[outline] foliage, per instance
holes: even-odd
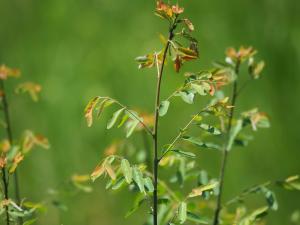
[[[127,139],[136,131],[141,130],[152,137],[154,159],[152,165],[145,162],[135,163],[126,157],[126,151],[121,155],[117,155],[119,144],[114,144],[109,148],[110,152],[96,167],[90,176],[93,181],[101,177],[109,179],[105,188],[115,190],[126,187],[137,195],[134,207],[127,213],[127,217],[147,202],[152,218],[148,219],[146,224],[167,224],[171,225],[180,224],[237,224],[242,225],[257,224],[264,219],[270,210],[278,210],[278,205],[275,194],[271,189],[274,185],[290,190],[299,190],[298,176],[290,177],[282,181],[264,183],[247,189],[225,204],[222,203],[222,194],[224,187],[224,177],[229,151],[237,147],[245,147],[252,138],[250,134],[260,128],[270,128],[269,116],[255,108],[235,115],[238,108],[236,100],[249,82],[260,78],[265,65],[264,61],[256,61],[257,50],[252,47],[227,48],[225,62],[215,62],[211,68],[197,72],[185,72],[182,86],[176,90],[163,100],[160,100],[161,83],[164,67],[168,60],[173,62],[175,72],[179,73],[186,62],[199,59],[198,41],[191,35],[195,28],[191,21],[183,16],[184,9],[177,4],[173,5],[159,0],[157,4],[155,14],[169,23],[169,33],[167,38],[161,34],[160,38],[164,46],[160,49],[136,58],[139,69],[156,67],[157,73],[156,106],[154,110],[154,123],[148,123],[136,112],[129,109],[118,101],[109,97],[103,97],[97,96],[90,100],[85,110],[88,127],[92,125],[94,111],[98,118],[108,106],[117,105],[118,109],[113,113],[107,124],[107,129],[114,127],[125,127]],[[174,138],[167,144],[158,144],[159,118],[166,115],[174,97],[180,97],[186,104],[194,104],[195,97],[202,97],[209,95],[210,99],[204,108],[195,113]],[[216,150],[223,155],[219,178],[213,178],[204,170],[200,169],[195,160],[198,150]],[[253,209],[247,205],[246,198],[253,194],[262,195],[266,203]],[[189,193],[174,190],[174,183],[178,183],[180,187],[194,185]],[[242,66],[247,68],[249,80],[240,85],[244,75],[241,71]],[[160,179],[157,172],[162,170],[167,170],[170,179]],[[225,87],[232,88],[231,97],[225,97]],[[149,145],[144,147],[149,150]],[[151,172],[149,168],[154,168]]]
[[[20,188],[17,174],[17,170],[22,162],[27,158],[31,151],[33,149],[37,147],[48,149],[50,146],[47,138],[42,135],[33,132],[29,130],[26,130],[19,139],[13,140],[13,133],[11,125],[8,103],[7,93],[5,89],[5,83],[10,78],[20,78],[20,71],[17,69],[13,69],[3,65],[0,68],[0,77],[1,89],[0,87],[2,109],[3,113],[3,128],[6,133],[6,138],[2,137],[0,144],[0,163],[2,182],[0,201],[0,211],[1,219],[5,220],[7,225],[11,223],[18,224],[25,224],[27,225],[32,224],[37,220],[36,213],[45,211],[45,208],[43,204],[30,202],[20,197]],[[38,101],[38,95],[41,90],[41,86],[35,83],[29,82],[24,82],[26,83],[19,84],[16,89],[17,93],[24,93],[28,92],[34,101]],[[9,196],[10,192],[9,180],[11,176],[14,176],[15,192],[15,197]]]

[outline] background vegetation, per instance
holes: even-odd
[[[17,98],[11,104],[14,131],[29,127],[44,134],[50,139],[52,149],[43,151],[37,151],[21,167],[20,172],[23,196],[28,196],[32,200],[38,201],[46,197],[49,187],[55,188],[75,173],[90,173],[101,157],[105,148],[120,131],[106,133],[105,123],[99,123],[89,130],[86,126],[83,115],[84,106],[89,99],[96,95],[109,95],[118,99],[133,108],[138,107],[148,112],[153,106],[155,78],[155,70],[138,71],[134,58],[150,49],[160,47],[157,30],[164,31],[166,26],[151,11],[154,7],[154,1],[79,0],[75,1],[65,0],[38,1],[34,0],[0,0],[0,50],[0,62],[22,69],[23,77],[41,83],[43,90],[40,103],[35,105]],[[272,125],[272,130],[262,130],[256,134],[256,140],[245,149],[233,151],[230,155],[226,181],[225,196],[229,197],[254,183],[260,183],[266,180],[282,178],[300,172],[299,129],[297,124],[300,118],[299,98],[300,94],[300,47],[299,43],[300,37],[300,4],[298,0],[214,1],[181,0],[180,5],[186,6],[186,12],[198,29],[193,34],[199,39],[200,57],[198,63],[186,64],[182,71],[198,71],[215,59],[223,59],[226,46],[252,45],[256,47],[267,64],[262,81],[253,84],[241,97],[238,103],[245,108],[252,108],[254,99],[257,106],[270,114]],[[138,224],[143,216],[141,212],[124,221],[123,217],[132,204],[133,198],[125,192],[106,194],[103,183],[97,182],[94,186],[94,192],[90,194],[82,194],[66,200],[68,211],[62,212],[52,207],[40,220],[39,224],[47,225],[58,224],[86,224],[93,225]],[[277,190],[280,210],[268,218],[269,224],[275,225],[290,224],[290,212],[300,208],[300,194]],[[172,118],[172,112],[160,123],[167,128],[161,137],[166,142],[175,135],[184,121],[179,118]],[[216,177],[220,154],[214,152],[203,152],[198,162]],[[163,96],[181,84],[182,75],[174,73],[168,64],[163,83],[167,83]],[[170,109],[181,113],[184,118],[196,110],[197,105],[184,108],[182,101],[177,101]],[[137,146],[141,148],[140,137],[135,135]]]

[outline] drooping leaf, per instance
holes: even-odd
[[[266,113],[260,112],[259,112],[257,108],[255,108],[248,111],[242,113],[243,125],[244,126],[251,124],[253,130],[256,131],[258,127],[259,128],[269,128],[270,126],[269,118],[268,117]]]
[[[154,187],[152,181],[149,177],[145,177],[147,178],[144,178],[144,182],[146,189],[147,187],[148,192],[152,193],[154,191]]]
[[[293,175],[295,176],[291,176],[282,181],[277,181],[276,184],[288,190],[293,190],[300,191],[300,176],[298,175]]]
[[[263,61],[257,62],[259,63],[254,62],[254,60],[255,59],[251,58],[249,60],[249,72],[253,79],[259,79],[262,71],[263,71],[263,70],[265,66],[265,62]]]
[[[130,137],[136,128],[138,126],[139,122],[138,120],[133,120],[129,122],[127,122],[126,131],[126,136],[127,138]]]
[[[275,194],[275,193],[268,189],[266,189],[264,193],[265,193],[265,197],[268,204],[271,209],[276,211],[278,209],[278,205],[277,200]]]
[[[167,114],[170,103],[169,101],[163,101],[160,103],[159,110],[159,116],[161,116],[161,117]]]
[[[196,156],[194,153],[190,152],[183,151],[178,149],[173,149],[172,152],[174,152],[182,156],[189,158],[195,158]]]
[[[182,99],[183,101],[189,104],[193,104],[194,98],[194,94],[192,93],[181,92],[183,91],[180,92],[176,95],[179,95]]]
[[[211,88],[212,88],[210,84],[206,82],[202,82],[200,83],[191,83],[191,88],[196,91],[196,92],[202,96],[206,96],[209,92],[210,94]]]
[[[91,178],[93,182],[98,178],[105,172],[105,168],[103,164],[99,165],[94,169],[94,170],[91,175]]]
[[[236,125],[231,129],[229,139],[226,150],[228,151],[231,150],[232,147],[237,136],[242,129],[243,122],[242,120],[238,120],[236,123]]]
[[[214,135],[219,135],[223,133],[217,128],[208,124],[201,123],[200,125],[199,123],[199,127],[208,132]]]
[[[146,194],[144,186],[145,185],[143,175],[139,168],[136,166],[134,166],[133,169],[133,179],[137,185],[140,191],[141,192],[145,194]]]
[[[48,139],[42,135],[33,133],[32,131],[28,130],[26,130],[23,134],[21,144],[21,151],[25,154],[32,150],[32,149],[34,146],[38,146],[43,148],[46,149],[50,148],[50,145]]]
[[[187,204],[186,202],[182,202],[179,204],[178,211],[178,217],[180,224],[182,224],[186,221],[187,217]]]
[[[121,164],[121,169],[123,174],[125,178],[127,183],[130,184],[132,181],[132,169],[128,160],[126,159],[122,159]]]
[[[124,125],[126,121],[127,121],[129,117],[128,114],[124,114],[118,126],[118,128],[119,128]]]
[[[198,56],[197,52],[196,52],[193,50],[188,48],[178,47],[178,48],[177,50],[185,56],[188,56],[192,58],[197,58]]]
[[[34,101],[38,101],[38,95],[41,91],[42,89],[41,85],[31,82],[24,82],[26,83],[19,84],[16,89],[16,93],[28,93],[32,99]]]
[[[183,19],[184,22],[187,27],[188,27],[189,31],[194,31],[194,26],[190,20],[188,19]]]
[[[187,136],[183,136],[182,139],[191,143],[199,147],[207,148],[212,149],[221,150],[221,146],[220,146],[216,144],[207,142],[203,142],[201,139],[194,137]]]
[[[100,97],[98,96],[90,100],[85,109],[84,112],[87,122],[88,127],[92,126],[93,120],[93,112],[100,99]]]
[[[116,176],[115,172],[112,167],[110,163],[107,161],[106,161],[104,165],[105,169],[107,173],[110,177],[112,180],[116,180]]]
[[[189,211],[187,213],[187,220],[193,222],[197,223],[198,224],[209,224],[209,220],[207,218],[199,216],[196,214]]]
[[[107,125],[107,129],[111,129],[117,121],[120,115],[124,112],[125,108],[122,108],[120,109],[114,113],[112,117],[109,121]]]
[[[197,196],[201,196],[203,193],[203,192],[211,190],[217,187],[219,183],[217,181],[213,181],[209,183],[208,184],[202,185],[200,187],[193,189],[191,193],[187,196],[190,198],[197,197]]]
[[[17,78],[20,77],[20,73],[21,74],[19,69],[16,69],[10,68],[5,65],[1,65],[0,68],[0,78],[1,80],[5,80],[9,77],[13,77]]]
[[[268,213],[269,207],[265,206],[266,207],[262,207],[254,211],[249,215],[243,219],[240,223],[240,225],[250,225],[266,216]]]
[[[112,188],[112,190],[117,190],[121,188],[125,183],[126,182],[124,177],[119,177],[113,185]]]
[[[107,98],[106,98],[98,104],[96,108],[97,114],[96,116],[98,119],[101,115],[104,109],[105,108],[109,106],[115,102],[115,100]]]

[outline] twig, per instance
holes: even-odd
[[[233,106],[230,111],[228,124],[227,131],[227,136],[226,145],[224,145],[222,162],[221,164],[219,180],[219,193],[217,199],[217,206],[216,206],[214,218],[213,225],[218,225],[219,223],[219,217],[221,209],[221,204],[223,192],[224,182],[227,160],[228,156],[228,152],[229,150],[227,148],[230,137],[230,133],[232,128],[232,122],[234,115],[235,107],[237,96],[238,85],[237,80],[235,80],[233,86],[231,104],[231,106]],[[239,73],[240,61],[238,60],[236,64],[235,71],[235,72],[238,76]]]
[[[165,62],[170,44],[170,42],[173,38],[174,37],[174,33],[173,33],[176,27],[177,23],[177,17],[178,19],[177,15],[174,21],[170,27],[168,41],[164,50],[163,55],[161,66],[159,68],[159,64],[157,59],[156,57],[157,71],[157,85],[156,89],[155,110],[155,119],[153,131],[153,140],[154,150],[153,169],[154,179],[153,206],[153,225],[158,225],[158,219],[157,221],[158,215],[158,195],[157,191],[158,183],[158,166],[159,162],[158,157],[158,128],[159,114],[160,98],[161,88],[161,84]]]
[[[108,99],[113,101],[122,108],[124,108],[124,110],[134,117],[145,129],[149,135],[150,134],[152,137],[153,135],[153,134],[150,128],[137,116],[133,113],[132,112],[130,109],[127,109],[129,108],[118,101],[110,97],[99,97],[103,99]]]

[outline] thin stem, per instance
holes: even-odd
[[[6,133],[8,140],[11,146],[13,143],[13,138],[11,126],[10,116],[9,112],[9,108],[7,99],[5,89],[4,81],[2,79],[1,81],[2,99],[2,103],[4,114],[6,126]],[[20,190],[18,177],[17,168],[14,173],[14,178],[15,196],[17,205],[20,206],[21,201],[20,196]],[[23,224],[23,220],[22,217],[18,217],[19,224]]]
[[[199,80],[194,80],[190,81],[185,84],[181,87],[176,90],[166,98],[166,101],[168,101],[172,98],[178,93],[183,90],[190,85],[195,83],[204,82],[208,82],[212,84],[212,83],[217,84],[217,81],[200,80]]]
[[[173,140],[171,143],[159,159],[160,162],[164,157],[164,156],[170,152],[176,143],[181,137],[184,131],[189,128],[189,127],[192,123],[200,114],[206,110],[206,108],[202,110],[198,113],[192,117],[192,118],[186,125]]]
[[[137,116],[130,110],[129,110],[127,106],[123,105],[123,104],[116,100],[111,98],[112,97],[100,97],[103,99],[108,99],[114,101],[114,103],[118,104],[122,109],[123,107],[125,111],[126,111],[131,115],[144,127],[148,134],[151,134],[149,135],[153,136],[151,129]]]
[[[251,188],[249,189],[246,191],[245,191],[239,195],[231,199],[224,204],[227,206],[237,202],[242,199],[244,198],[251,193],[253,193],[253,189]],[[256,188],[260,186],[267,187],[271,185],[273,183],[270,181],[266,182],[258,185],[255,185],[253,188]]]
[[[234,115],[236,101],[237,97],[238,85],[237,80],[235,80],[233,86],[231,104],[231,106],[233,106],[230,111],[228,123],[227,132],[227,136],[226,145],[224,145],[222,162],[221,165],[219,179],[219,193],[217,199],[217,205],[215,210],[215,214],[214,218],[213,225],[218,225],[219,223],[219,219],[221,208],[222,196],[223,194],[224,180],[226,169],[228,154],[229,149],[227,148],[230,137],[230,133],[232,128],[232,123]],[[240,61],[238,60],[236,64],[235,71],[235,72],[238,76],[239,73]]]
[[[242,91],[248,86],[251,80],[252,79],[249,79],[245,81],[237,91],[236,95],[239,96]]]
[[[173,38],[174,37],[174,33],[173,33],[176,27],[177,20],[177,16],[170,28],[168,41],[164,50],[162,62],[160,67],[159,68],[158,60],[156,60],[157,66],[158,71],[156,92],[155,107],[155,119],[153,131],[153,141],[154,149],[153,170],[153,174],[154,176],[153,181],[154,185],[153,200],[153,225],[158,225],[158,195],[157,191],[158,187],[158,166],[159,162],[158,157],[158,128],[159,114],[160,98],[161,88],[161,84],[163,73],[164,68],[167,55],[170,44],[170,42]]]
[[[7,201],[9,199],[8,192],[8,182],[6,176],[6,170],[4,166],[2,169],[2,180],[3,184],[4,196]],[[6,204],[5,208],[6,216],[6,224],[9,225],[10,223],[10,219],[8,210],[8,206]]]

